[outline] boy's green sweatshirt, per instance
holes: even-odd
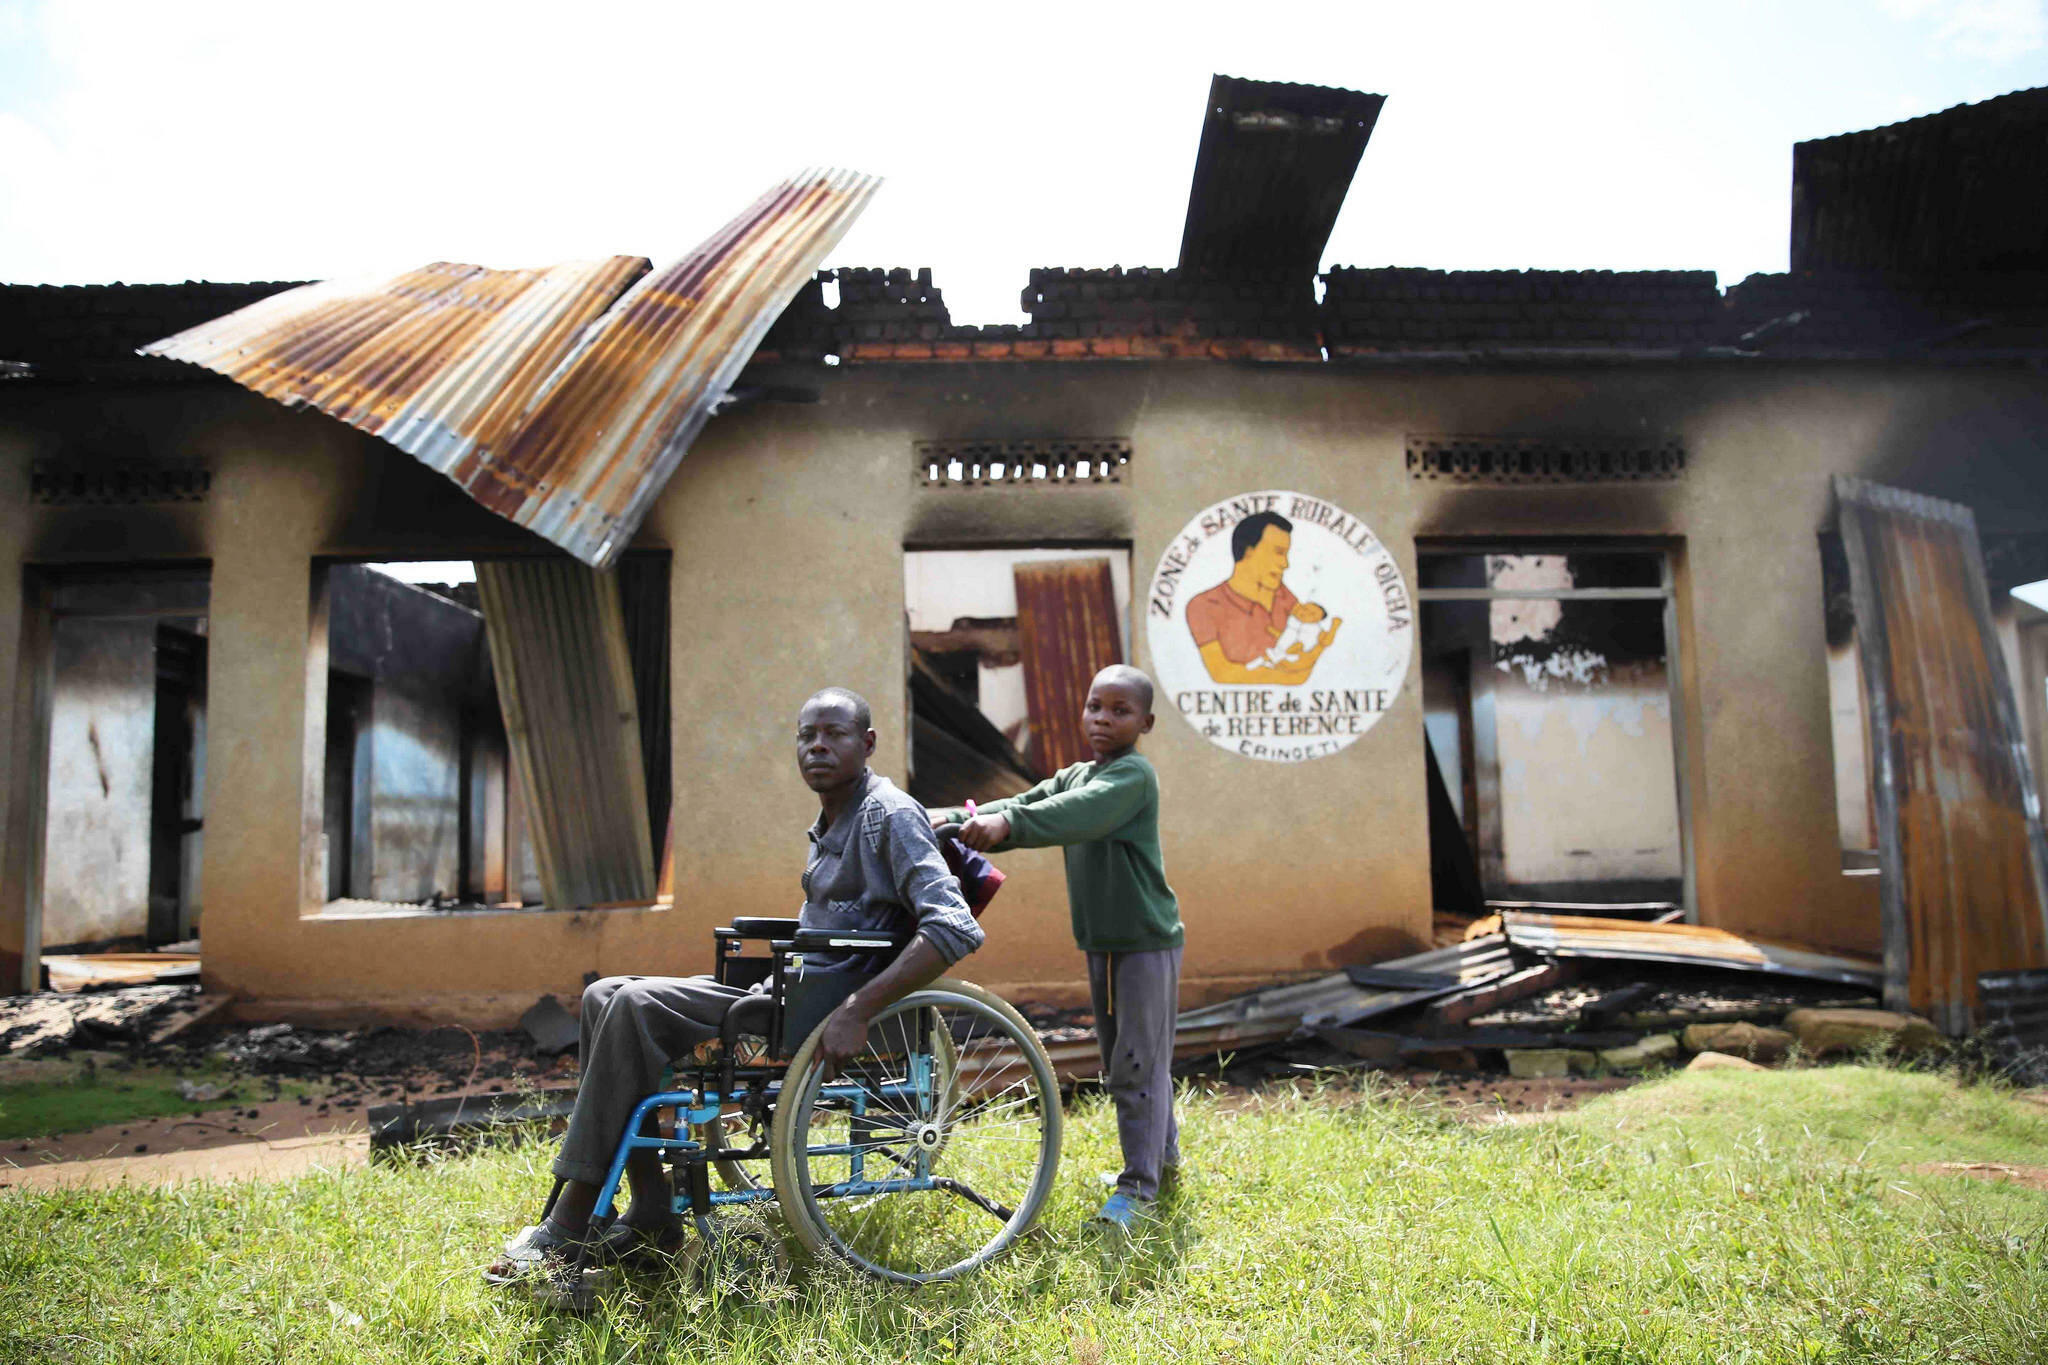
[[[1090,952],[1131,952],[1174,948],[1183,944],[1183,928],[1175,895],[1165,879],[1158,833],[1159,786],[1155,769],[1134,751],[1107,761],[1073,764],[1021,794],[978,806],[976,814],[1003,814],[1010,820],[1011,836],[999,849],[1062,845],[1064,849],[1073,931],[1079,947]],[[963,809],[934,812],[950,822],[965,819]]]

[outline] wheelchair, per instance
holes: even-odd
[[[673,1060],[663,1089],[635,1106],[597,1197],[594,1227],[610,1223],[629,1154],[640,1149],[660,1154],[676,1211],[695,1235],[684,1250],[699,1279],[719,1257],[756,1271],[781,1260],[779,1238],[763,1221],[721,1218],[737,1209],[773,1204],[794,1240],[815,1259],[841,1262],[881,1280],[918,1285],[960,1277],[1002,1254],[1032,1227],[1055,1181],[1062,1139],[1061,1095],[1052,1066],[1032,1027],[1011,1005],[977,985],[944,978],[895,1002],[873,1021],[864,1049],[828,1079],[819,1052],[821,1026],[836,1006],[901,952],[909,937],[802,928],[796,919],[739,918],[715,931],[715,980],[741,988],[766,987],[729,1008],[715,1054]]]

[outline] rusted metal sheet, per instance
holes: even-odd
[[[441,262],[374,284],[325,283],[292,290],[142,348],[142,353],[199,364],[287,404],[310,406],[385,439],[453,479],[483,505],[545,537],[595,568],[611,565],[771,324],[863,209],[880,181],[851,171],[808,171],[777,186],[690,254],[656,272],[643,257],[619,256],[534,270],[499,270]]]
[[[616,578],[565,558],[477,562],[478,584],[508,743],[548,907],[559,909],[652,903],[657,889],[636,694]]]
[[[1736,935],[1720,929],[1680,923],[1655,923],[1595,917],[1503,911],[1500,917],[1506,940],[1517,948],[1546,957],[1631,960],[1735,969],[1876,987],[1881,980],[1881,965],[1868,960],[1821,953]]]
[[[1041,776],[1049,776],[1065,766],[1092,758],[1080,721],[1090,682],[1098,670],[1123,661],[1111,566],[1107,557],[1017,564],[1013,570],[1031,736],[1028,753]]]
[[[1996,639],[1973,514],[1968,507],[1836,475],[1838,518],[1848,561],[1871,736],[1885,949],[1886,1004],[1922,1012],[1951,1034],[1967,1032],[1981,1022],[1978,974],[2048,967],[2048,850],[2009,677]]]

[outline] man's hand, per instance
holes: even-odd
[[[854,997],[850,997],[836,1008],[821,1027],[819,1050],[825,1078],[830,1081],[838,1076],[842,1067],[865,1048],[871,1020],[857,1004]]]
[[[958,838],[967,846],[978,851],[986,852],[1010,837],[1011,829],[1007,816],[1001,813],[977,816],[967,821],[962,827]]]

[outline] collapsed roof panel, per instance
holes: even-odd
[[[1795,144],[1791,247],[1791,270],[1864,270],[1937,276],[1979,270],[2048,268],[2048,87],[2039,87],[1878,128]]]
[[[1386,97],[1327,87],[1248,80],[1218,75],[1212,80],[1192,184],[1179,261],[1181,268],[1232,277],[1287,279],[1308,289]]]
[[[495,270],[443,262],[368,285],[331,283],[295,289],[144,347],[142,353],[203,365],[286,404],[312,406],[396,445],[459,483],[475,500],[601,569],[613,562],[769,327],[866,205],[880,181],[856,172],[808,171],[777,186],[683,259],[652,274],[646,258],[622,256],[537,270]]]

